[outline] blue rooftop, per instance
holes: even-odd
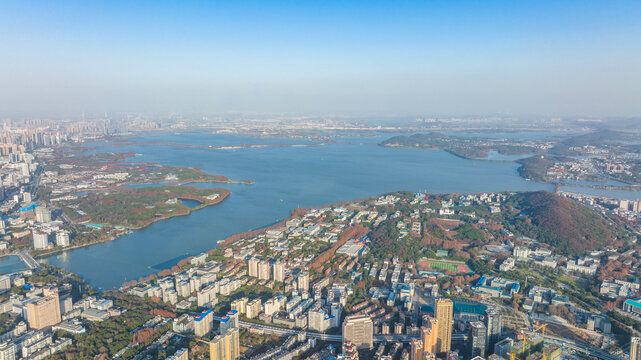
[[[637,298],[635,299],[628,299],[624,302],[638,307],[641,307],[641,298]]]

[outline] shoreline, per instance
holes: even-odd
[[[290,211],[290,216],[275,223],[258,228],[254,230],[238,233],[230,236],[221,242],[219,242],[217,247],[201,251],[210,254],[222,247],[228,246],[235,241],[249,237],[255,236],[266,231],[283,226],[288,221],[295,218],[298,218],[311,209],[318,209],[328,207],[333,207],[347,205],[364,201],[368,201],[377,197],[375,196],[370,196],[368,197],[341,201],[339,202],[301,208],[296,208]],[[169,271],[174,267],[178,266],[180,272],[180,263],[192,258],[194,256],[187,256],[180,259],[176,265],[155,272],[146,276],[142,276],[142,281],[136,281],[135,284],[130,280],[123,283],[120,288],[124,289],[132,287],[139,283],[155,278],[161,277],[159,273]]]
[[[503,162],[506,163],[512,162],[519,165],[517,169],[519,176],[524,179],[538,182],[539,183],[553,185],[557,183],[561,186],[572,186],[604,190],[625,191],[641,191],[641,184],[628,182],[616,179],[608,179],[604,181],[613,180],[627,184],[625,185],[609,185],[605,184],[601,185],[595,184],[577,184],[567,183],[563,181],[558,182],[558,181],[542,179],[524,176],[520,170],[526,166],[521,162],[518,161],[527,158],[526,157],[513,160],[497,159],[487,159],[488,156],[480,157],[470,157],[456,153],[447,149],[443,149],[438,147],[420,147],[400,146],[383,144],[379,144],[379,146],[390,148],[399,148],[425,150],[436,150],[443,151],[461,159],[476,161]]]
[[[147,222],[143,225],[139,227],[126,227],[127,230],[121,234],[102,240],[89,243],[71,246],[55,250],[45,253],[35,255],[31,255],[37,259],[49,257],[66,251],[79,249],[85,247],[101,244],[115,240],[133,231],[137,231],[142,230],[152,225],[156,222],[164,220],[168,220],[177,217],[190,215],[192,211],[200,210],[206,207],[218,205],[228,198],[231,194],[230,189],[224,189],[227,191],[217,199],[209,203],[202,203],[198,206],[191,208],[187,207],[187,212],[170,216],[165,216],[153,219]],[[107,226],[114,227],[112,224]],[[193,199],[184,199],[188,201]],[[79,223],[76,225],[84,225]]]
[[[130,146],[142,146],[147,145],[180,147],[201,149],[222,150],[228,150],[250,148],[275,147],[297,147],[320,146],[328,145],[326,142],[303,144],[287,144],[277,143],[273,144],[267,143],[240,144],[230,145],[195,145],[171,142],[155,141],[134,141],[125,138],[115,139],[112,141],[121,145]]]

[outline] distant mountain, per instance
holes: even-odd
[[[625,133],[609,130],[601,130],[593,132],[574,136],[565,139],[561,141],[552,148],[551,148],[549,153],[563,155],[571,155],[576,153],[576,151],[572,151],[573,148],[581,148],[585,146],[592,146],[599,147],[616,145],[624,139],[628,138],[630,135]]]
[[[512,197],[516,207],[526,214],[531,219],[532,225],[519,221],[515,225],[536,237],[540,241],[556,247],[557,251],[562,254],[571,255],[581,254],[591,250],[600,249],[616,240],[616,227],[604,219],[598,213],[587,207],[568,199],[546,191],[519,193]]]

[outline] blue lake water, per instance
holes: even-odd
[[[14,255],[4,256],[0,257],[0,274],[7,274],[25,270],[30,269],[19,257]]]
[[[201,203],[197,201],[193,200],[181,199],[181,203],[189,208],[194,208],[200,205],[201,205]]]
[[[200,187],[222,187],[231,189],[231,196],[220,205],[203,208],[189,215],[161,221],[110,242],[65,252],[48,258],[49,262],[78,274],[95,287],[103,289],[116,288],[126,281],[151,274],[174,265],[183,257],[217,247],[216,241],[237,233],[258,228],[288,217],[293,208],[315,206],[346,200],[378,195],[397,190],[427,191],[436,193],[535,190],[552,190],[552,186],[525,180],[518,176],[516,163],[463,159],[439,150],[388,148],[372,145],[344,144],[332,144],[323,146],[246,148],[225,150],[205,149],[160,145],[107,146],[93,152],[135,152],[141,156],[130,157],[127,161],[160,163],[165,165],[198,167],[209,173],[224,175],[233,180],[252,179],[256,184],[193,184]],[[265,143],[310,144],[303,140],[250,138],[232,135],[184,133],[138,137],[134,140],[206,145],[223,145]],[[363,138],[363,142],[374,142],[369,138]]]

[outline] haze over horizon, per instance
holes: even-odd
[[[395,3],[350,1],[313,3],[287,2],[272,4],[251,1],[210,4],[202,2],[135,2],[115,1],[106,3],[14,1],[0,4],[0,117],[66,115],[87,112],[268,112],[400,115],[417,114],[530,114],[560,116],[641,116],[641,20],[641,2],[547,1],[532,3],[500,2],[426,2],[410,1]]]

